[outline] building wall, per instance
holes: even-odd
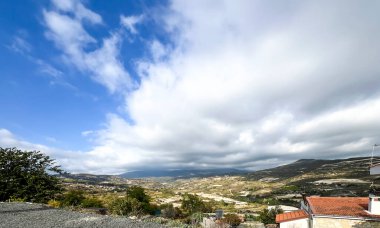
[[[280,223],[280,228],[309,228],[308,223],[309,225],[309,223],[307,218],[303,219],[300,219],[286,222]]]
[[[373,221],[353,220],[346,219],[328,218],[318,218],[314,217],[312,223],[313,224],[312,228],[380,228],[380,220],[379,222]]]
[[[371,167],[370,170],[370,175],[375,175],[380,174],[380,165],[376,165],[378,166]]]

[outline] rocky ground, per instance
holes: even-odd
[[[20,203],[8,203],[0,202],[0,228],[11,228],[38,228],[45,227],[43,228],[54,227],[60,228],[67,227],[79,227],[83,228],[90,227],[124,227],[149,228],[164,227],[161,225],[153,223],[149,223],[133,220],[126,218],[83,213],[82,213],[48,207],[40,204]]]

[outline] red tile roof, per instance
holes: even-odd
[[[312,214],[317,215],[339,216],[358,217],[363,217],[380,219],[380,215],[372,215],[365,211],[368,210],[369,197],[307,197],[306,199],[311,209]]]
[[[281,214],[277,214],[276,217],[276,223],[286,222],[289,221],[301,219],[306,218],[308,218],[308,214],[303,210],[299,210],[295,211]]]

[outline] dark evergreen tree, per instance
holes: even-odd
[[[60,167],[55,164],[54,160],[38,151],[22,151],[16,148],[0,148],[0,201],[5,201],[11,198],[15,198],[33,202],[46,202],[62,191],[59,179],[51,174],[63,173]]]

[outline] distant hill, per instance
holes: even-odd
[[[309,174],[309,176],[321,176],[334,174],[336,176],[340,178],[363,178],[370,179],[369,173],[370,157],[356,157],[354,158],[340,159],[330,160],[308,159],[302,159],[287,165],[279,166],[274,168],[262,170],[254,172],[247,174],[247,178],[254,180],[258,180],[264,178],[275,178],[281,180],[297,177],[297,176]],[[380,157],[374,157],[373,160],[374,163],[380,163]]]
[[[236,169],[194,169],[172,170],[163,170],[160,169],[156,170],[151,170],[133,171],[124,173],[118,176],[125,178],[140,178],[161,177],[182,178],[201,177],[205,177],[221,175],[226,175],[224,174],[233,175],[240,174],[244,173],[244,171]]]
[[[63,174],[59,177],[63,178],[75,180],[75,181],[80,182],[92,184],[98,184],[102,182],[111,182],[113,183],[124,182],[121,180],[122,178],[116,175],[103,175],[83,174],[75,174],[65,173],[67,174]]]

